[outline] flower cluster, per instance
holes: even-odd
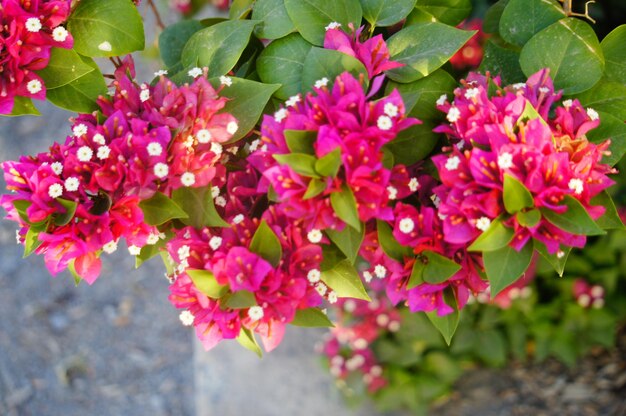
[[[70,12],[71,0],[41,0],[37,1],[21,0],[2,0],[0,7],[0,114],[11,114],[16,97],[24,97],[45,100],[46,91],[43,79],[34,72],[45,68],[48,64],[52,48],[72,48],[74,39],[62,24],[66,21]]]
[[[470,70],[478,68],[483,58],[485,44],[489,37],[489,35],[485,34],[482,29],[482,21],[479,19],[472,19],[461,23],[458,27],[467,30],[476,30],[477,32],[463,46],[456,54],[451,57],[450,62],[453,67],[458,70]]]
[[[605,289],[599,285],[591,285],[583,279],[580,278],[575,280],[572,289],[575,300],[582,308],[592,308],[599,309],[604,307],[605,301],[604,299],[605,295]]]

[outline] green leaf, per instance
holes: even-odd
[[[75,259],[72,259],[68,264],[68,270],[72,276],[73,277],[75,286],[78,286],[79,284],[82,280],[82,278],[77,272],[74,265]]]
[[[172,219],[188,218],[187,213],[176,202],[160,192],[156,192],[151,198],[142,201],[138,204],[144,215],[144,221],[149,225],[160,225]]]
[[[143,263],[156,256],[160,254],[166,243],[166,240],[162,239],[158,239],[160,240],[155,244],[148,244],[142,247],[139,255],[135,256],[135,268],[138,269]]]
[[[329,319],[327,315],[318,308],[309,308],[305,309],[300,309],[296,310],[295,317],[289,324],[302,327],[334,327],[333,323]]]
[[[500,249],[508,245],[512,240],[514,236],[514,230],[503,225],[501,218],[496,218],[491,223],[488,229],[481,234],[468,248],[469,251],[492,251]]]
[[[236,339],[239,344],[245,348],[257,354],[260,359],[262,356],[262,351],[253,333],[249,329],[242,327],[239,334]]]
[[[527,78],[522,71],[519,61],[520,52],[509,47],[502,45],[492,38],[487,41],[484,48],[484,55],[479,70],[484,73],[488,71],[493,74],[498,74],[502,77],[502,81],[505,85],[520,82],[525,82]]]
[[[503,195],[504,205],[507,212],[511,214],[514,214],[527,208],[534,208],[534,199],[532,195],[525,185],[517,179],[505,172],[504,176]]]
[[[508,4],[509,0],[499,0],[494,4],[486,11],[485,16],[483,20],[483,30],[485,33],[494,34],[498,33],[499,29],[499,23],[504,10]]]
[[[321,276],[321,280],[327,285],[335,291],[338,297],[345,297],[369,301],[371,300],[366,291],[356,270],[349,260],[345,259],[337,263],[332,269],[328,270],[322,271]]]
[[[322,157],[316,161],[315,166],[315,170],[323,177],[329,177],[333,178],[337,176],[339,169],[342,164],[341,153],[340,147],[338,147],[333,150]]]
[[[240,290],[233,293],[224,298],[226,307],[234,309],[244,309],[252,307],[257,305],[256,299],[254,293],[246,290]]]
[[[547,126],[547,123],[541,116],[535,108],[530,101],[526,101],[525,106],[523,111],[519,116],[517,124],[523,123],[527,123],[528,121],[536,119],[540,119],[541,123]]]
[[[427,260],[422,275],[424,281],[431,284],[438,284],[446,281],[460,270],[461,266],[454,261],[437,253],[430,251],[425,251],[421,253]]]
[[[254,128],[261,116],[265,107],[272,95],[281,86],[273,84],[265,84],[258,82],[239,78],[231,77],[232,85],[223,89],[220,95],[229,99],[224,108],[224,112],[232,114],[238,121],[238,129],[229,142],[234,142],[244,137]]]
[[[315,169],[315,165],[317,160],[314,156],[308,154],[298,153],[292,153],[288,154],[274,154],[273,157],[278,163],[289,166],[294,171],[299,174],[307,177],[318,178],[319,176]]]
[[[285,0],[285,5],[288,14],[291,20],[299,32],[306,40],[315,45],[322,46],[325,34],[325,27],[332,22],[337,22],[341,24],[346,30],[351,22],[355,27],[359,27],[362,19],[362,11],[361,6],[358,0],[344,0],[340,1],[332,0]]]
[[[107,93],[107,87],[104,78],[97,65],[91,58],[80,56],[82,62],[94,69],[93,70],[74,80],[60,87],[47,90],[46,98],[55,105],[64,109],[81,113],[89,113],[98,110],[99,106],[95,103],[98,97]]]
[[[438,21],[452,26],[456,26],[469,16],[472,9],[471,0],[418,0],[416,4],[416,8],[425,12],[435,17]]]
[[[261,80],[265,83],[283,85],[274,93],[277,98],[285,100],[301,92],[302,88],[302,75],[306,58],[313,45],[308,42],[298,33],[294,33],[270,43],[259,56],[256,63],[257,72]]]
[[[501,16],[499,24],[499,32],[503,39],[512,44],[522,46],[537,33],[566,16],[561,6],[554,0],[510,0],[506,6]]]
[[[424,281],[423,276],[426,265],[424,261],[426,259],[421,257],[417,257],[413,265],[410,277],[407,283],[407,289],[409,290],[414,288],[425,282]]]
[[[541,218],[541,212],[537,209],[533,209],[526,211],[521,211],[516,213],[516,219],[522,226],[530,228],[534,227],[540,222]]]
[[[626,24],[624,24],[619,26],[612,31],[602,40],[601,45],[605,59],[606,65],[605,70],[605,74],[608,79],[614,81],[619,82],[626,85],[626,50],[624,46],[626,43]]]
[[[82,55],[93,57],[121,56],[136,51],[144,49],[144,31],[142,19],[136,7],[130,0],[81,0],[76,6],[70,15],[67,26],[74,39],[74,50]]]
[[[312,90],[315,82],[325,77],[332,83],[339,74],[348,71],[358,79],[360,74],[364,74],[364,81],[367,82],[368,78],[366,68],[357,58],[335,50],[325,49],[314,47],[309,51],[304,62],[304,67],[302,73],[302,90],[305,92]]]
[[[384,221],[378,220],[376,221],[377,227],[377,232],[378,242],[385,253],[390,257],[402,263],[404,262],[406,257],[410,257],[413,253],[411,248],[402,245],[393,237],[392,228]]]
[[[71,221],[74,216],[75,212],[77,208],[77,202],[59,198],[55,199],[65,208],[65,212],[61,214],[54,214],[54,224],[58,226],[62,226],[67,224]]]
[[[24,238],[24,251],[23,258],[27,257],[35,251],[43,242],[38,239],[38,234],[39,236],[40,231],[34,228],[30,227],[27,232]]]
[[[65,85],[80,78],[90,72],[94,71],[93,67],[83,62],[81,58],[73,49],[51,48],[50,60],[47,66],[43,69],[37,72],[43,79],[47,89],[54,89]]]
[[[200,21],[194,20],[182,20],[166,27],[159,36],[159,49],[162,60],[169,69],[181,63],[181,56],[185,45],[192,35],[206,27]]]
[[[597,206],[597,205],[605,207],[605,213],[596,221],[597,225],[606,230],[609,229],[615,229],[622,230],[626,229],[618,213],[614,203],[607,191],[603,191],[598,194],[590,201],[592,205]]]
[[[355,263],[359,250],[364,239],[365,231],[364,227],[358,231],[351,227],[343,227],[345,228],[341,231],[330,229],[324,230],[333,243],[344,253],[348,260],[353,264]]]
[[[295,30],[295,27],[288,15],[285,5],[285,0],[256,0],[252,12],[252,19],[262,22],[255,28],[255,35],[260,39],[277,39],[285,36]]]
[[[11,113],[7,114],[0,114],[2,116],[14,116],[31,115],[40,116],[41,114],[32,102],[30,98],[18,96],[13,97],[13,107]]]
[[[233,0],[229,10],[229,18],[232,20],[241,19],[245,19],[252,9],[255,2],[255,0]]]
[[[402,67],[386,71],[388,77],[395,81],[404,83],[413,82],[430,74],[440,67],[446,62],[474,35],[475,31],[465,31],[440,23],[431,22],[427,23],[418,23],[405,28],[392,36],[388,41],[388,48],[392,60],[406,64]]]
[[[262,220],[251,241],[249,247],[250,251],[259,255],[269,262],[275,267],[279,264],[282,257],[282,247],[279,239],[277,236],[265,220]]]
[[[317,140],[318,131],[296,130],[290,130],[288,129],[283,132],[287,146],[292,153],[302,153],[311,155],[315,155],[314,144]]]
[[[389,149],[393,155],[396,163],[408,166],[412,165],[419,161],[424,160],[432,151],[435,147],[440,137],[440,136],[432,131],[439,123],[428,120],[424,120],[422,124],[414,125],[399,132],[395,139],[384,145],[383,149]]]
[[[489,365],[496,367],[506,365],[507,353],[506,342],[503,334],[498,329],[490,329],[485,331],[479,331],[477,335],[477,345],[475,350],[479,358]]]
[[[578,200],[567,194],[563,201],[563,205],[568,209],[563,213],[558,213],[546,208],[540,208],[544,218],[552,224],[564,231],[577,235],[600,235],[607,234],[593,220]]]
[[[253,30],[258,22],[249,20],[233,20],[219,23],[201,30],[192,35],[184,47],[181,56],[182,67],[208,67],[208,77],[214,77],[224,75],[232,69],[239,60],[248,43]]]
[[[341,191],[333,192],[330,195],[331,206],[338,217],[347,224],[357,230],[361,230],[361,223],[359,218],[356,200],[352,191],[348,186],[343,185]]]
[[[560,250],[562,254],[559,257],[559,254],[551,254],[547,251],[547,247],[541,242],[537,240],[533,240],[535,250],[553,267],[560,277],[562,277],[567,259],[571,251],[571,247],[564,247]]]
[[[450,346],[454,334],[458,326],[460,315],[454,295],[451,291],[446,290],[444,293],[444,299],[448,305],[454,308],[454,312],[444,316],[439,316],[436,311],[426,313],[429,320],[442,335],[447,345]]]
[[[497,294],[517,280],[529,267],[533,252],[533,248],[532,244],[526,244],[519,252],[510,246],[506,246],[500,249],[483,253],[483,260],[486,273],[490,283],[491,297],[494,298]]]
[[[612,166],[619,162],[626,153],[626,124],[618,118],[610,114],[599,111],[601,112],[598,112],[601,123],[597,128],[589,131],[586,135],[591,142],[600,143],[610,139],[611,141],[609,149],[612,154],[603,156],[602,162]]]
[[[172,196],[173,201],[183,208],[186,215],[179,217],[185,225],[190,225],[197,229],[204,227],[230,227],[230,225],[222,219],[215,207],[210,186],[196,188],[188,187],[182,187],[173,191]]]
[[[327,181],[315,178],[312,178],[309,182],[306,192],[303,196],[303,200],[313,198],[317,196],[326,190],[327,186]]]
[[[396,0],[391,2],[386,0],[360,0],[363,11],[363,17],[373,26],[380,26],[384,27],[393,25],[401,21],[407,17],[415,7],[416,0]]]
[[[556,89],[563,89],[565,94],[572,94],[584,91],[592,87],[602,78],[604,67],[604,57],[597,38],[593,30],[587,23],[575,18],[567,18],[560,20],[544,29],[531,38],[522,49],[520,57],[520,65],[525,75],[530,76],[544,68],[549,68]]]
[[[626,121],[626,85],[614,81],[610,81],[606,79],[602,79],[592,88],[582,93],[575,96],[581,103],[585,107],[611,114],[622,121]]]
[[[195,287],[201,292],[207,296],[214,299],[218,299],[225,295],[229,290],[228,286],[220,285],[215,278],[214,274],[207,270],[197,270],[187,269],[186,273],[191,279]]]

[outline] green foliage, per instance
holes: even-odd
[[[337,246],[351,263],[354,264],[356,260],[359,250],[364,239],[365,229],[363,226],[361,230],[357,230],[352,227],[344,227],[344,229],[340,231],[329,229],[325,230],[325,232],[333,243]]]
[[[490,283],[491,295],[494,296],[517,280],[528,268],[532,259],[533,249],[533,245],[528,243],[519,251],[509,246],[506,246],[496,250],[484,252],[483,259],[485,270]]]
[[[179,219],[188,218],[188,214],[181,208],[181,204],[176,202],[176,198],[171,199],[162,193],[156,192],[150,199],[142,200],[139,204],[139,206],[143,212],[146,223],[150,225],[160,225],[173,219]],[[178,201],[182,203],[182,199],[178,198]],[[182,206],[186,206],[183,203]]]
[[[334,327],[333,323],[329,320],[328,316],[321,310],[318,308],[309,308],[305,309],[297,309],[294,320],[291,323],[292,325],[304,327]]]
[[[399,22],[408,16],[415,6],[416,0],[399,0],[391,2],[384,0],[360,0],[363,11],[363,17],[373,26],[390,26]]]
[[[624,46],[626,43],[626,24],[617,27],[602,40],[601,45],[605,59],[606,66],[605,71],[606,77],[610,80],[622,83],[622,84],[626,85],[626,50]]]
[[[185,271],[191,279],[195,287],[201,292],[207,296],[214,299],[218,299],[225,295],[229,290],[228,286],[221,285],[217,282],[213,273],[207,270],[195,270],[189,269]]]
[[[537,33],[566,16],[562,8],[556,0],[510,0],[502,12],[499,22],[499,32],[503,39],[511,44],[519,46],[523,46]]]
[[[509,174],[504,174],[503,195],[503,200],[506,211],[511,214],[514,214],[528,208],[534,208],[534,199],[532,195],[525,185]]]
[[[250,251],[258,254],[273,265],[275,267],[278,265],[282,257],[282,247],[279,238],[269,226],[265,220],[262,220],[257,229],[250,243]]]
[[[433,17],[438,21],[453,26],[457,25],[470,15],[472,8],[472,4],[470,0],[417,0],[416,9]]]
[[[246,328],[241,328],[240,333],[236,339],[239,344],[245,348],[255,353],[260,359],[262,356],[262,351],[255,337],[254,333],[250,330]]]
[[[172,198],[173,202],[177,204],[177,207],[182,207],[184,215],[183,217],[177,210],[176,216],[171,218],[179,218],[186,225],[190,225],[196,228],[201,228],[205,226],[222,227],[227,227],[230,225],[224,221],[216,210],[210,186],[199,188],[182,187],[173,191]]]
[[[312,47],[309,51],[303,65],[301,86],[304,93],[313,89],[315,82],[325,77],[332,83],[338,75],[346,71],[358,78],[360,73],[364,75],[364,81],[367,82],[367,71],[363,64],[356,58],[338,51],[316,47]]]
[[[203,29],[204,25],[200,21],[194,20],[183,20],[166,27],[159,36],[159,50],[163,61],[168,68],[173,68],[179,65],[179,69],[182,69],[181,56],[186,43],[195,33]]]
[[[558,228],[576,235],[599,235],[605,233],[593,220],[578,200],[566,194],[563,201],[563,205],[568,209],[563,213],[559,213],[542,207],[540,209],[544,218]]]
[[[331,205],[337,217],[356,230],[360,230],[362,227],[361,221],[359,219],[358,211],[356,203],[356,200],[352,191],[347,185],[343,185],[340,191],[334,192],[330,194]]]
[[[501,218],[496,218],[491,223],[488,229],[481,234],[468,248],[469,251],[492,251],[500,249],[508,245],[512,240],[514,236],[514,230],[504,225]]]
[[[335,291],[338,297],[346,297],[371,301],[354,266],[351,264],[350,260],[346,259],[339,262],[330,269],[322,271],[321,276],[322,281]]]
[[[41,115],[38,109],[33,104],[31,99],[25,97],[15,96],[12,110],[10,114],[5,114],[2,116],[13,116],[32,115],[37,116]]]
[[[262,22],[255,28],[255,35],[261,39],[277,39],[285,36],[296,29],[288,14],[285,5],[285,0],[256,0],[252,12],[252,19]]]

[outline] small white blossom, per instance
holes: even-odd
[[[217,198],[220,194],[220,188],[217,186],[212,186],[211,190],[211,194],[213,199]]]
[[[200,129],[196,134],[196,139],[197,139],[199,143],[204,144],[211,142],[212,136],[209,130],[205,129]]]
[[[309,282],[313,284],[319,282],[321,278],[321,274],[319,270],[317,269],[311,269],[307,274],[307,278]]]
[[[418,178],[411,178],[408,184],[409,188],[411,192],[415,192],[417,191],[419,187],[419,183],[417,179]]]
[[[388,198],[391,200],[393,200],[397,199],[397,195],[398,191],[397,188],[394,187],[390,185],[390,186],[387,187]]]
[[[392,332],[397,332],[400,328],[400,322],[398,321],[391,321],[388,326],[388,330]]]
[[[460,111],[459,109],[455,107],[451,107],[448,112],[446,117],[449,122],[454,123],[458,121],[461,115]]]
[[[385,314],[381,314],[376,317],[376,322],[378,326],[382,327],[386,327],[389,322],[389,316]]]
[[[432,194],[430,198],[433,203],[433,204],[437,209],[441,203],[441,199],[435,194]]]
[[[160,143],[156,142],[152,142],[148,144],[147,149],[149,155],[152,156],[160,156],[162,153],[163,149]]]
[[[595,309],[601,309],[605,304],[605,303],[604,299],[600,298],[596,298],[598,299],[594,299],[592,303],[592,307]]]
[[[356,310],[357,305],[355,301],[351,299],[349,299],[345,301],[343,305],[343,308],[346,312],[351,313],[355,311],[353,310]]]
[[[463,150],[463,149],[465,146],[465,142],[464,140],[460,140],[456,145],[456,146],[459,150]]]
[[[93,156],[93,150],[88,146],[83,146],[78,149],[77,154],[77,158],[82,162],[87,162],[91,160]]]
[[[148,237],[145,244],[152,245],[156,244],[159,240],[159,235],[157,234],[151,233]]]
[[[329,302],[329,303],[334,304],[338,301],[338,297],[335,291],[330,291],[328,294],[327,298]]]
[[[382,115],[378,117],[377,122],[377,127],[381,130],[386,131],[391,129],[393,125],[391,118],[385,115]]]
[[[195,67],[188,71],[188,76],[195,78],[199,77],[203,73],[202,69],[198,67]]]
[[[237,131],[238,130],[238,126],[237,122],[232,121],[228,123],[226,129],[227,131],[230,135],[234,135]]]
[[[550,91],[551,90],[547,87],[540,87],[539,90],[540,93],[545,94],[549,93]]]
[[[74,177],[70,177],[65,180],[64,184],[65,188],[68,192],[73,192],[78,190],[79,186],[80,183],[78,178]]]
[[[165,178],[168,174],[169,172],[169,168],[167,164],[160,162],[156,164],[155,165],[153,169],[155,176],[156,176],[161,179]]]
[[[33,79],[27,83],[27,89],[30,94],[35,94],[39,93],[42,89],[43,88],[42,84],[39,80],[35,79]]]
[[[465,91],[465,98],[468,99],[472,99],[478,96],[480,91],[479,90],[478,88],[472,88]]]
[[[320,282],[315,286],[315,290],[317,291],[320,296],[324,296],[326,293],[328,288],[327,287],[324,283]]]
[[[497,163],[498,167],[503,170],[508,169],[509,169],[513,166],[512,155],[511,153],[505,152],[498,156]]]
[[[515,287],[514,287],[510,289],[508,295],[511,300],[515,300],[520,298],[521,294],[521,290],[519,288]]]
[[[397,106],[391,102],[387,102],[384,106],[384,112],[387,116],[391,117],[395,117],[399,114],[399,110]]]
[[[163,76],[168,74],[168,72],[169,71],[162,69],[157,71],[153,74],[157,77]]]
[[[136,256],[140,255],[141,251],[141,248],[137,246],[133,245],[132,245],[128,247],[128,250],[131,255]]]
[[[99,133],[95,133],[92,139],[92,141],[95,143],[100,145],[104,145],[106,143],[105,139],[103,135]]]
[[[279,123],[287,117],[288,113],[288,112],[285,108],[281,108],[274,113],[274,117],[275,121]]]
[[[248,317],[254,321],[257,321],[263,318],[264,314],[263,308],[259,306],[253,306],[248,309]]]
[[[111,150],[107,145],[102,145],[104,146],[99,146],[97,150],[97,155],[96,153],[97,158],[103,160],[108,158],[110,154]]]
[[[315,244],[319,243],[322,239],[323,235],[319,229],[312,229],[312,230],[308,232],[307,237],[310,242],[314,244]]]
[[[381,376],[383,372],[382,367],[378,365],[375,365],[371,367],[370,372],[371,375],[377,377]]]
[[[177,253],[178,256],[181,261],[185,260],[186,259],[190,256],[190,246],[186,245],[182,245],[182,246],[178,248]]]
[[[386,275],[387,274],[387,270],[385,266],[381,264],[379,264],[375,266],[374,270],[374,274],[380,279],[384,278]]]
[[[219,197],[215,198],[215,204],[218,206],[223,207],[225,206],[227,202],[225,198],[221,196],[217,196]]]
[[[210,144],[212,145],[211,146],[210,150],[216,155],[221,155],[223,151],[223,148],[221,144],[214,142]]]
[[[599,115],[598,112],[591,108],[587,108],[586,111],[587,114],[589,118],[593,121],[597,120],[599,119]]]
[[[318,80],[314,83],[314,87],[319,89],[328,85],[329,80],[325,77],[322,78]]]
[[[341,27],[341,24],[337,22],[330,22],[325,28],[326,31],[334,29],[337,29]]]
[[[110,42],[106,41],[104,41],[98,45],[98,49],[102,51],[108,52],[112,51],[112,46]]]
[[[110,241],[103,246],[103,251],[106,253],[111,254],[117,250],[118,246],[116,241]]]
[[[249,146],[249,151],[252,152],[256,151],[258,147],[261,143],[262,142],[258,139],[252,141]]]
[[[185,187],[189,187],[195,184],[195,175],[191,172],[185,172],[181,177],[181,182]]]
[[[188,310],[184,310],[186,311],[182,311],[179,315],[179,318],[181,322],[184,326],[189,326],[193,325],[195,318],[193,314]]]
[[[446,160],[445,167],[447,170],[452,171],[456,170],[459,166],[460,164],[460,160],[458,156],[452,156]]]
[[[368,342],[363,338],[357,338],[354,342],[353,340],[352,346],[355,348],[353,349],[361,350],[367,348],[368,344]]]
[[[566,109],[570,108],[573,104],[573,101],[570,99],[566,99],[568,100],[564,100],[562,104]]]
[[[76,137],[80,137],[88,133],[88,129],[86,125],[81,123],[73,127],[72,131],[74,136]]]
[[[368,271],[364,271],[363,273],[363,277],[367,283],[371,282],[372,278],[373,280],[373,275]]]
[[[140,98],[141,102],[143,102],[147,101],[150,97],[150,93],[149,89],[142,89],[140,93]]]
[[[67,38],[69,34],[67,30],[63,27],[59,26],[54,29],[52,33],[53,39],[57,42],[64,42]]]
[[[523,288],[522,288],[520,293],[520,297],[524,299],[525,299],[529,298],[532,294],[532,288],[527,286]]]
[[[62,185],[58,183],[53,183],[48,189],[48,195],[53,199],[57,198],[61,196],[63,192],[63,187]]]
[[[447,96],[446,94],[442,94],[437,100],[436,102],[437,106],[443,106],[447,100]]]
[[[58,162],[53,162],[50,166],[53,171],[56,175],[61,175],[61,174],[63,171],[63,165],[62,163],[57,161]]]
[[[489,228],[491,224],[491,220],[487,217],[483,216],[478,219],[475,224],[476,228],[484,232],[485,231]]]
[[[403,218],[399,223],[399,228],[402,233],[406,234],[410,234],[414,229],[415,225],[414,221],[410,218]]]
[[[517,83],[512,85],[513,88],[518,90],[526,87],[526,84],[524,83]]]
[[[590,293],[591,295],[596,298],[604,296],[604,290],[601,286],[597,285],[595,285],[591,288]]]
[[[351,358],[346,361],[346,369],[350,371],[353,371],[359,368],[365,363],[365,359],[362,355],[358,354],[359,355],[355,355]]]
[[[296,106],[297,103],[301,101],[301,99],[299,95],[295,95],[291,97],[284,103],[289,107],[293,107]]]
[[[565,252],[561,250],[559,250],[558,252],[557,250],[556,256],[558,259],[562,259],[565,255]]]
[[[224,85],[228,87],[232,85],[233,82],[231,78],[227,76],[220,76],[219,78],[221,86],[222,85]]]
[[[220,248],[222,244],[222,238],[218,236],[213,236],[209,241],[209,245],[214,251]]]
[[[40,31],[42,27],[42,23],[39,19],[35,17],[31,17],[26,20],[26,25],[25,23],[26,28],[29,32],[36,33]]]
[[[584,184],[582,180],[578,178],[571,178],[568,184],[568,188],[573,191],[574,191],[575,194],[579,195],[583,192],[584,188]]]
[[[585,308],[589,306],[591,303],[591,298],[588,294],[584,293],[577,298],[577,302],[580,306]]]
[[[226,150],[230,153],[234,155],[236,155],[239,149],[239,147],[237,146],[233,146]]]
[[[232,221],[234,224],[238,224],[242,222],[243,222],[244,218],[243,214],[237,214],[232,220]]]
[[[447,217],[448,216],[440,212],[438,212],[437,215],[440,220],[444,221]]]

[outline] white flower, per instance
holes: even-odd
[[[163,76],[168,74],[168,72],[169,71],[162,69],[157,71],[153,74],[157,77]]]
[[[419,187],[419,183],[417,179],[412,177],[408,184],[409,188],[411,192],[415,192],[417,191]]]
[[[441,199],[435,194],[432,194],[430,198],[433,203],[433,204],[437,209],[441,203]]]
[[[33,79],[27,83],[27,89],[30,94],[35,94],[39,93],[42,89],[43,88],[42,84],[39,80],[35,79]]]
[[[400,328],[400,322],[398,321],[391,321],[388,326],[388,330],[392,332],[397,332]]]
[[[352,344],[355,349],[360,350],[367,348],[368,344],[368,342],[363,338],[357,338]]]
[[[248,309],[248,317],[254,321],[257,321],[263,318],[264,314],[264,313],[263,309],[259,306],[253,306]]]
[[[465,142],[464,140],[460,140],[456,145],[456,146],[459,150],[463,150],[464,146],[465,146]]]
[[[460,163],[460,160],[458,156],[452,156],[446,160],[445,167],[448,171],[453,171],[457,169]]]
[[[209,245],[214,251],[220,248],[222,244],[222,238],[218,236],[213,236],[209,241]]]
[[[465,91],[465,98],[468,99],[472,99],[478,96],[480,91],[479,90],[478,88],[472,88]]]
[[[237,122],[232,121],[228,123],[226,129],[227,131],[230,135],[234,135],[237,131],[238,130],[238,126]]]
[[[285,108],[281,108],[274,113],[274,117],[275,121],[279,123],[288,116],[288,112]]]
[[[190,246],[186,245],[182,245],[182,246],[178,248],[177,252],[178,258],[179,256],[180,261],[182,261],[186,259],[190,256]]]
[[[106,143],[105,139],[103,135],[99,133],[95,133],[92,139],[92,141],[97,144],[103,145]]]
[[[325,77],[323,77],[315,82],[314,84],[315,88],[317,88],[319,89],[328,85],[329,80]]]
[[[54,29],[52,33],[53,39],[57,42],[64,42],[67,38],[69,34],[67,30],[63,27],[59,26]]]
[[[65,188],[68,192],[73,192],[78,190],[79,186],[80,183],[78,178],[74,177],[70,177],[65,180],[64,184]]]
[[[86,125],[81,123],[73,127],[72,131],[74,136],[76,137],[80,137],[88,133],[88,129]]]
[[[330,22],[325,28],[326,31],[333,29],[337,29],[341,27],[342,25],[340,23],[336,22]]]
[[[512,85],[512,87],[515,89],[521,89],[526,87],[526,84],[524,83],[517,83]]]
[[[598,285],[594,285],[591,289],[590,292],[591,296],[595,297],[596,298],[604,296],[604,290],[602,287]]]
[[[42,27],[42,23],[39,19],[35,17],[31,17],[26,20],[26,24],[25,25],[27,30],[30,32],[36,33],[40,31]]]
[[[291,97],[284,103],[289,107],[293,107],[296,106],[297,103],[301,101],[301,99],[299,95],[295,95]]]
[[[389,319],[388,315],[385,314],[381,314],[376,317],[376,322],[378,326],[385,327],[389,323]]]
[[[61,196],[63,192],[63,187],[62,185],[58,183],[53,183],[48,189],[48,195],[53,199],[57,198]]]
[[[382,367],[378,365],[375,365],[371,367],[370,372],[371,375],[376,377],[381,376],[383,372]]]
[[[323,235],[319,229],[312,229],[312,230],[308,232],[307,237],[310,242],[314,244],[315,244],[319,243],[322,239]]]
[[[398,115],[399,111],[398,107],[392,103],[391,102],[387,102],[384,106],[384,112],[387,116],[391,117],[395,117]]]
[[[232,221],[234,224],[238,224],[242,222],[245,218],[243,214],[237,214],[232,220]]]
[[[491,220],[487,217],[483,216],[478,219],[475,224],[476,228],[484,232],[485,231],[489,228],[491,224]]]
[[[98,45],[98,49],[102,51],[108,52],[112,51],[112,46],[110,42],[106,41],[104,41]]]
[[[589,118],[593,121],[597,120],[599,119],[599,115],[598,112],[591,108],[587,108],[586,111],[587,114]]]
[[[508,169],[510,169],[513,165],[512,158],[512,154],[507,152],[504,152],[498,156],[497,163],[498,167],[503,170]]]
[[[213,199],[217,198],[220,194],[220,188],[217,186],[212,186],[211,190],[211,194]]]
[[[529,298],[532,294],[532,288],[527,286],[523,288],[522,288],[520,292],[520,297],[524,299],[525,299]]]
[[[328,299],[329,303],[334,304],[338,301],[338,297],[335,291],[330,291],[328,294]]]
[[[324,296],[326,294],[327,290],[327,286],[323,283],[319,282],[315,287],[316,292],[317,291],[320,296]]]
[[[345,301],[343,305],[343,308],[346,312],[351,313],[355,311],[353,310],[356,310],[357,305],[355,301],[351,299],[349,299]]]
[[[181,177],[181,182],[185,187],[189,187],[195,184],[195,175],[191,172],[185,172]]]
[[[256,151],[261,142],[259,139],[255,139],[257,140],[252,141],[249,146],[249,151],[252,152]]]
[[[556,256],[558,259],[562,259],[565,255],[565,252],[561,250],[558,250],[556,254]]]
[[[200,129],[196,134],[196,139],[197,139],[199,143],[204,144],[209,143],[212,138],[212,136],[209,130],[205,129]]]
[[[142,89],[140,93],[140,98],[141,102],[143,102],[147,101],[150,97],[150,93],[149,89]]]
[[[589,306],[591,303],[591,298],[588,294],[584,293],[578,297],[577,302],[580,306],[585,308]]]
[[[210,150],[216,155],[221,155],[223,151],[223,148],[221,144],[214,142],[210,144],[212,145],[211,146]]]
[[[363,273],[363,277],[367,283],[371,282],[372,278],[373,280],[373,275],[368,271],[364,271]]]
[[[582,180],[578,178],[571,178],[568,184],[568,188],[573,191],[574,191],[575,194],[579,195],[583,192],[584,188],[584,184]]]
[[[592,303],[592,307],[595,309],[600,309],[604,306],[605,302],[604,299],[600,298],[596,298],[598,299],[594,299]]]
[[[152,245],[156,244],[159,240],[159,235],[157,234],[151,233],[148,237],[145,244]]]
[[[78,149],[77,154],[77,158],[82,162],[87,162],[91,160],[93,156],[93,150],[88,146],[83,146]]]
[[[224,197],[220,196],[219,195],[216,199],[215,197],[215,204],[218,206],[223,207],[225,206],[227,201],[226,200]]]
[[[198,67],[195,67],[188,71],[188,76],[195,78],[199,77],[203,73],[202,69]]]
[[[384,278],[386,275],[387,274],[387,270],[385,266],[381,264],[379,264],[375,266],[374,270],[374,274],[380,279]]]
[[[510,299],[513,300],[519,299],[521,294],[521,290],[519,288],[515,287],[510,289],[508,294]]]
[[[160,143],[156,142],[152,142],[148,144],[147,149],[149,155],[152,156],[160,156],[162,153],[163,149]]]
[[[397,197],[397,192],[398,192],[396,188],[390,185],[390,186],[387,187],[388,198],[391,200],[395,200]]]
[[[386,131],[391,129],[393,125],[391,118],[385,115],[382,115],[378,117],[377,122],[377,127],[381,130]]]
[[[53,162],[50,166],[53,171],[56,175],[60,175],[63,171],[63,165],[62,163],[57,161],[58,162]]]
[[[407,234],[411,233],[414,229],[415,225],[414,221],[410,218],[403,218],[399,223],[399,228],[402,233]]]
[[[319,270],[317,269],[311,269],[307,274],[307,278],[309,282],[313,284],[319,282],[321,278],[321,274]]]
[[[109,254],[111,254],[117,250],[118,246],[116,241],[110,241],[103,246],[103,251]]]
[[[449,122],[453,123],[458,121],[461,115],[460,111],[459,109],[455,107],[451,107],[448,112],[446,117]]]
[[[184,326],[189,326],[193,325],[195,318],[193,314],[188,310],[184,310],[186,311],[182,311],[179,315],[179,318],[181,322]]]
[[[111,150],[107,145],[103,145],[98,147],[97,154],[96,153],[97,158],[103,160],[108,158],[110,154]]]
[[[447,99],[447,95],[446,94],[442,94],[437,100],[436,102],[437,106],[443,106],[445,103]]]
[[[566,99],[568,100],[564,100],[562,104],[563,104],[563,105],[566,109],[571,107],[573,105],[573,101],[570,99]]]
[[[136,256],[140,255],[141,251],[141,248],[137,246],[133,245],[132,245],[128,247],[128,250],[131,255]]]
[[[155,165],[153,169],[155,176],[162,179],[166,177],[167,176],[169,172],[169,168],[167,164],[160,162],[156,164]]]
[[[220,76],[219,78],[221,86],[222,85],[224,85],[228,87],[232,85],[233,82],[231,78],[227,76]]]

